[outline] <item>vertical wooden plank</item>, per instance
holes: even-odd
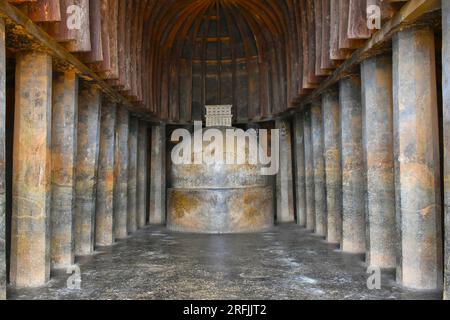
[[[77,5],[81,8],[80,15],[80,24],[81,28],[79,29],[75,28],[72,30],[74,35],[74,40],[66,43],[65,45],[67,49],[71,52],[89,52],[91,49],[90,22],[89,5],[89,0],[73,0],[73,5]]]

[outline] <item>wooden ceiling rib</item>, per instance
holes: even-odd
[[[136,110],[153,118],[172,123],[187,123],[199,116],[198,109],[209,103],[233,104],[237,122],[246,122],[270,119],[298,106],[307,95],[317,88],[356,50],[369,42],[375,31],[367,29],[366,9],[368,5],[378,5],[381,9],[383,22],[388,20],[406,2],[395,0],[386,1],[376,0],[125,0],[13,0],[8,2],[15,5],[65,48],[76,56],[135,106]],[[67,19],[73,21],[75,7],[80,9],[81,26],[80,30],[68,28]]]

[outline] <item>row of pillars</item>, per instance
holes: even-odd
[[[281,135],[281,157],[291,156],[286,150],[291,144],[295,181],[289,181],[292,176],[288,173],[291,159],[280,160],[280,173],[277,181],[278,201],[277,211],[279,222],[296,221],[302,226],[326,238],[328,242],[339,244],[343,252],[365,254],[367,266],[385,269],[396,269],[397,282],[407,288],[438,290],[445,288],[445,296],[449,299],[450,263],[449,259],[450,197],[450,68],[450,4],[444,1],[443,100],[443,120],[444,198],[441,193],[441,145],[438,109],[435,38],[433,29],[426,27],[418,27],[400,32],[393,38],[393,55],[384,55],[371,58],[362,62],[360,74],[347,76],[313,103],[297,114],[293,123],[293,143],[289,133]],[[288,121],[279,121],[276,126],[281,129],[289,127]],[[443,232],[443,210],[445,214],[446,238]],[[297,209],[295,218],[292,207]],[[445,286],[443,278],[445,268]]]
[[[39,52],[19,52],[16,56],[14,129],[10,271],[10,284],[15,287],[34,287],[44,285],[50,278],[51,270],[68,268],[74,264],[76,256],[92,255],[96,247],[109,246],[151,223],[159,224],[164,222],[165,156],[165,125],[152,126],[152,142],[148,141],[149,131],[148,124],[131,115],[126,108],[108,100],[95,86],[80,82],[75,72],[53,73],[52,59],[48,54]],[[6,95],[5,24],[0,20],[0,299],[6,298],[5,211],[5,125]],[[151,143],[151,165],[146,157]],[[151,181],[148,191],[148,174]]]

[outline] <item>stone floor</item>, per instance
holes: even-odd
[[[99,250],[94,256],[79,260],[82,278],[81,290],[71,290],[66,287],[68,275],[64,273],[55,276],[45,288],[33,289],[8,290],[8,298],[13,299],[439,299],[438,293],[422,293],[403,290],[395,285],[393,274],[383,274],[382,290],[368,290],[366,284],[368,275],[360,257],[341,253],[333,245],[329,245],[319,238],[294,225],[284,225],[267,232],[259,234],[216,236],[172,233],[162,228],[150,227],[140,231],[134,236],[111,247]]]

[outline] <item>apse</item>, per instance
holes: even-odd
[[[287,60],[285,52],[289,44],[286,38],[288,19],[293,19],[296,10],[289,10],[287,1],[242,1],[224,0],[216,1],[193,0],[189,1],[169,1],[160,8],[154,8],[146,21],[146,28],[154,31],[144,35],[144,42],[152,51],[149,72],[154,80],[151,101],[157,105],[164,114],[160,115],[172,122],[187,122],[204,119],[204,105],[233,105],[234,121],[240,123],[266,120],[288,109],[287,82]]]

